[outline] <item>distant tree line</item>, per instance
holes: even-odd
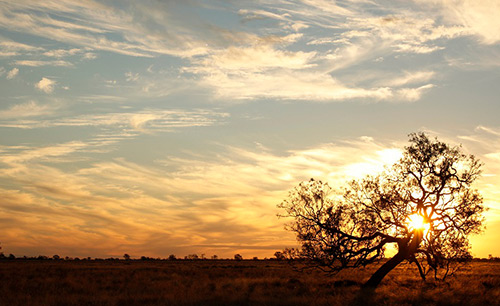
[[[273,258],[266,258],[260,259],[256,256],[245,260],[241,254],[235,254],[233,258],[221,258],[217,255],[213,255],[208,257],[203,254],[199,255],[195,253],[187,255],[183,257],[178,257],[174,254],[171,254],[165,258],[155,257],[141,256],[135,259],[126,252],[121,258],[117,257],[100,258],[84,257],[83,258],[77,257],[71,257],[67,256],[63,257],[58,255],[48,256],[43,255],[33,256],[25,256],[17,257],[12,254],[6,255],[2,252],[0,252],[0,260],[13,260],[17,259],[22,260],[43,260],[66,261],[88,261],[92,260],[97,261],[118,261],[122,260],[127,261],[172,261],[183,260],[187,261],[210,260],[233,260],[237,261],[248,260],[285,260],[284,252],[276,251]]]
[[[96,257],[97,258],[87,257],[71,257],[67,256],[63,257],[58,255],[48,256],[43,255],[33,256],[16,256],[13,254],[6,255],[2,252],[0,252],[0,261],[11,260],[44,260],[51,261],[49,260],[58,261],[181,261],[194,261],[217,260],[224,261],[233,260],[238,261],[247,260],[251,260],[255,261],[260,260],[283,261],[300,261],[300,259],[290,259],[287,255],[287,250],[282,251],[278,251],[274,253],[274,257],[260,259],[257,257],[253,257],[245,260],[241,254],[235,254],[233,258],[221,258],[215,254],[207,258],[205,255],[189,254],[181,258],[171,253],[167,258],[141,256],[135,260],[128,254],[124,254],[123,258],[115,257],[102,258]],[[491,261],[500,262],[500,257],[496,257],[489,254],[488,258],[473,258],[472,261]]]
[[[213,255],[207,258],[203,252],[199,257],[196,253],[186,255],[182,258],[178,258],[174,253],[165,258],[156,257],[156,258],[144,256],[139,257],[138,259],[134,259],[127,253],[123,254],[123,259],[116,257],[102,258],[82,257],[84,258],[66,256],[62,257],[56,254],[50,257],[45,255],[31,256],[23,256],[17,257],[13,254],[6,255],[1,251],[2,247],[0,244],[0,260],[43,260],[66,261],[118,261],[122,260],[129,261],[169,261],[184,260],[188,261],[205,260],[232,260],[239,261],[244,260],[243,256],[239,253],[234,255],[233,259],[227,258],[221,258],[217,255]],[[289,249],[285,249],[282,251],[276,251],[273,258],[266,258],[261,259],[254,257],[245,260],[251,260],[255,261],[259,260],[288,261],[301,261],[298,259],[294,259],[286,255],[289,253]],[[496,257],[489,253],[488,258],[472,258],[473,261],[491,261],[500,262],[500,257]]]

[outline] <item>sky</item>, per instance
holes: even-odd
[[[0,0],[0,242],[5,254],[37,256],[121,257],[126,252],[133,257],[199,254],[233,257],[237,252],[245,257],[272,257],[275,251],[296,245],[294,234],[283,230],[287,220],[277,218],[278,205],[295,185],[311,178],[325,181],[337,189],[350,180],[381,171],[399,158],[411,132],[423,131],[478,157],[484,163],[482,176],[475,186],[481,191],[488,209],[484,234],[470,237],[474,257],[500,256],[500,40],[499,0],[415,0],[411,1],[245,0],[146,0],[142,1]]]

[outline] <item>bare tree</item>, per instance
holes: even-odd
[[[352,182],[336,193],[325,183],[311,179],[308,183],[304,182],[290,192],[289,197],[278,206],[287,212],[281,216],[295,218],[286,228],[296,233],[301,249],[292,249],[285,252],[289,257],[304,259],[308,263],[325,271],[334,273],[346,268],[355,268],[376,262],[383,258],[387,245],[394,244],[398,252],[379,268],[363,286],[374,289],[390,271],[404,261],[416,264],[423,280],[431,270],[435,278],[446,277],[452,271],[451,266],[470,257],[468,234],[481,232],[484,208],[481,194],[470,186],[479,177],[481,164],[473,155],[465,155],[459,147],[452,147],[440,141],[429,139],[424,133],[410,134],[410,146],[405,148],[402,159],[379,175]]]

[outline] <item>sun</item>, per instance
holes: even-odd
[[[425,220],[423,216],[417,213],[416,213],[407,217],[407,223],[411,231],[412,230],[422,230],[426,231],[429,229],[430,225]]]

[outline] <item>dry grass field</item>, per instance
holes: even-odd
[[[354,304],[373,305],[500,305],[500,262],[474,262],[446,282],[421,281],[411,266],[403,265],[390,273],[371,296],[360,295],[360,284],[367,279],[376,267],[347,271],[335,276],[328,276],[318,271],[300,272],[294,271],[286,262],[272,261],[115,261],[39,261],[8,260],[0,262],[0,305],[172,305],[350,305]]]

